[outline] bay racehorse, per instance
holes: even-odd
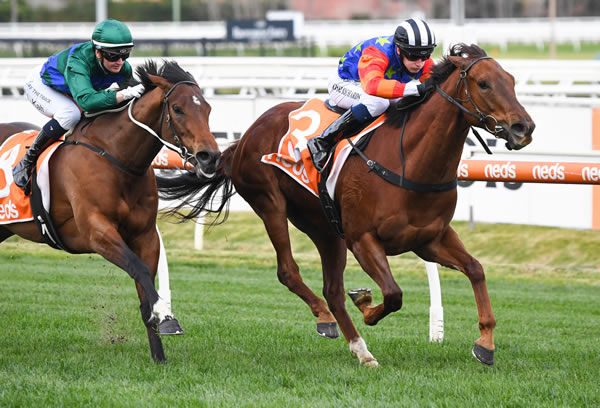
[[[105,113],[90,120],[83,119],[49,160],[50,188],[50,216],[65,247],[72,253],[96,253],[127,272],[135,281],[143,321],[146,327],[152,358],[158,362],[166,361],[161,340],[158,334],[167,334],[160,330],[173,324],[166,302],[159,297],[154,285],[159,257],[159,238],[156,226],[158,202],[157,186],[151,163],[164,144],[177,151],[194,167],[194,173],[209,179],[215,172],[220,152],[208,125],[210,109],[193,77],[174,62],[165,61],[160,68],[152,61],[137,67],[136,72],[146,89],[144,95],[116,112]],[[30,241],[44,242],[33,221],[0,225],[0,242],[15,234]],[[22,123],[0,124],[0,144],[15,132],[31,127]],[[4,168],[5,182],[12,183],[12,172]]]
[[[430,91],[424,100],[405,98],[388,110],[386,121],[375,130],[362,155],[351,155],[340,172],[334,194],[344,235],[343,240],[328,223],[318,199],[302,186],[276,167],[261,163],[261,157],[277,151],[281,139],[288,129],[288,115],[303,104],[290,102],[277,105],[258,118],[241,139],[223,152],[216,176],[210,179],[185,178],[158,180],[159,184],[174,189],[188,182],[190,193],[206,188],[195,209],[196,213],[210,201],[208,196],[221,187],[229,191],[232,182],[236,190],[262,219],[277,256],[277,276],[281,282],[308,304],[317,321],[317,331],[327,337],[337,337],[336,320],[352,351],[362,364],[372,366],[378,365],[346,312],[343,278],[348,248],[363,269],[381,288],[384,303],[372,306],[372,296],[368,290],[349,291],[349,295],[361,312],[367,325],[373,325],[402,306],[403,294],[392,275],[387,256],[411,251],[423,259],[463,272],[471,282],[478,310],[480,335],[472,349],[473,355],[484,364],[493,365],[494,347],[493,330],[496,324],[481,264],[467,252],[451,225],[457,200],[456,177],[464,144],[471,126],[483,128],[506,140],[508,149],[520,149],[531,142],[534,123],[517,99],[514,90],[514,78],[480,48],[474,45],[456,44],[434,68],[428,86]],[[327,303],[313,293],[303,282],[291,251],[287,219],[311,238],[320,253],[323,275],[323,293]],[[380,176],[396,172],[396,180],[391,182]]]

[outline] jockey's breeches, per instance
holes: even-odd
[[[81,111],[75,102],[67,96],[44,84],[40,76],[41,67],[36,67],[30,74],[27,79],[25,84],[24,91],[27,100],[34,105],[36,109],[46,116],[55,119],[65,131],[72,129],[79,121],[81,117]]]
[[[393,100],[388,99],[367,94],[362,88],[360,82],[346,79],[342,79],[336,74],[330,78],[328,86],[329,98],[332,103],[344,109],[348,109],[359,104],[365,105],[371,116],[376,117],[385,112]]]

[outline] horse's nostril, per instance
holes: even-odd
[[[210,162],[211,158],[211,156],[208,152],[204,151],[203,151],[196,154],[196,159],[197,159],[199,163],[206,163]]]
[[[220,156],[220,155],[221,154],[208,151],[203,151],[196,153],[196,158],[199,164],[208,165],[214,163],[216,163]]]
[[[511,133],[521,136],[525,134],[527,128],[526,127],[523,123],[519,122],[514,124],[511,126]]]

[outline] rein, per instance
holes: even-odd
[[[402,147],[402,142],[408,115],[404,116],[400,138],[400,145],[399,152],[402,165],[402,174],[400,175],[386,168],[374,160],[368,159],[361,150],[357,148],[355,144],[349,138],[347,139],[352,148],[366,163],[369,168],[369,172],[373,172],[391,184],[413,191],[422,193],[433,192],[443,192],[452,190],[457,187],[457,178],[445,183],[423,183],[411,180],[404,176],[405,170],[405,162]]]
[[[186,164],[194,157],[185,147],[174,129],[168,109],[169,105],[168,97],[177,86],[183,84],[188,84],[198,86],[195,82],[185,80],[176,83],[167,91],[163,97],[159,129],[162,129],[165,115],[166,117],[167,129],[171,130],[174,138],[177,142],[178,146],[172,144],[166,141],[151,128],[145,124],[135,119],[132,114],[132,109],[135,99],[133,99],[124,106],[90,114],[86,112],[86,117],[90,117],[97,116],[104,113],[115,112],[119,112],[128,107],[128,116],[133,123],[142,128],[155,137],[164,145],[168,148],[178,153],[184,160]],[[99,147],[79,141],[73,141],[65,140],[62,145],[79,145],[87,148],[97,153],[101,156],[107,159],[113,163],[120,169],[129,174],[136,176],[140,176],[144,175],[146,171],[137,171],[129,168],[122,164],[112,155]]]
[[[405,177],[405,163],[402,146],[403,137],[408,116],[408,113],[403,120],[399,143],[399,152],[402,165],[402,171],[400,175],[386,168],[374,160],[367,158],[364,154],[349,138],[347,139],[352,148],[366,163],[369,168],[369,172],[373,172],[390,183],[408,190],[424,193],[429,192],[443,192],[455,189],[457,185],[457,178],[445,183],[423,183],[411,180]],[[495,136],[503,130],[499,128],[497,119],[491,115],[483,113],[476,105],[469,94],[466,79],[469,70],[478,62],[485,59],[492,59],[488,56],[484,56],[476,59],[469,64],[466,68],[460,71],[459,79],[456,85],[456,90],[463,81],[467,100],[459,100],[462,102],[470,102],[477,113],[472,112],[443,91],[437,84],[435,88],[443,97],[469,115],[477,119],[482,123],[485,130],[491,133]],[[474,128],[471,128],[474,133],[488,154],[492,154],[485,142]],[[494,129],[489,129],[487,121],[490,118],[495,122]],[[403,108],[405,109],[410,108],[421,101],[416,102]]]
[[[177,146],[170,143],[165,140],[152,129],[148,126],[138,121],[134,118],[132,113],[133,99],[129,106],[128,114],[131,121],[148,132],[159,140],[164,145],[168,148],[178,153],[184,160],[186,164],[190,161],[189,160],[194,158],[193,154],[189,153],[174,129],[169,110],[169,104],[168,97],[177,86],[183,84],[198,86],[195,82],[186,80],[175,83],[166,93],[163,98],[159,129],[162,129],[165,116],[166,116],[167,129],[170,129],[177,144]]]

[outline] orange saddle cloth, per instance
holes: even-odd
[[[38,132],[31,130],[18,133],[9,137],[0,147],[0,224],[9,224],[11,223],[33,221],[33,217],[29,197],[25,195],[23,190],[14,184],[12,172],[13,168],[17,165],[37,136]],[[47,211],[49,211],[49,191],[48,162],[51,155],[61,143],[57,142],[43,152],[40,156],[37,163],[38,184],[42,192],[42,200]]]
[[[318,136],[335,120],[341,115],[328,109],[323,100],[314,98],[309,100],[300,108],[291,112],[288,117],[289,125],[287,133],[282,137],[277,152],[262,156],[261,161],[279,168],[316,196],[318,196],[317,185],[320,175],[313,165],[307,146],[307,141],[313,137]],[[334,163],[329,177],[327,181],[327,188],[332,199],[335,185],[340,170],[351,151],[351,147],[345,138],[337,146],[333,157]],[[362,137],[382,124],[386,115],[382,115],[351,139],[356,144]]]

